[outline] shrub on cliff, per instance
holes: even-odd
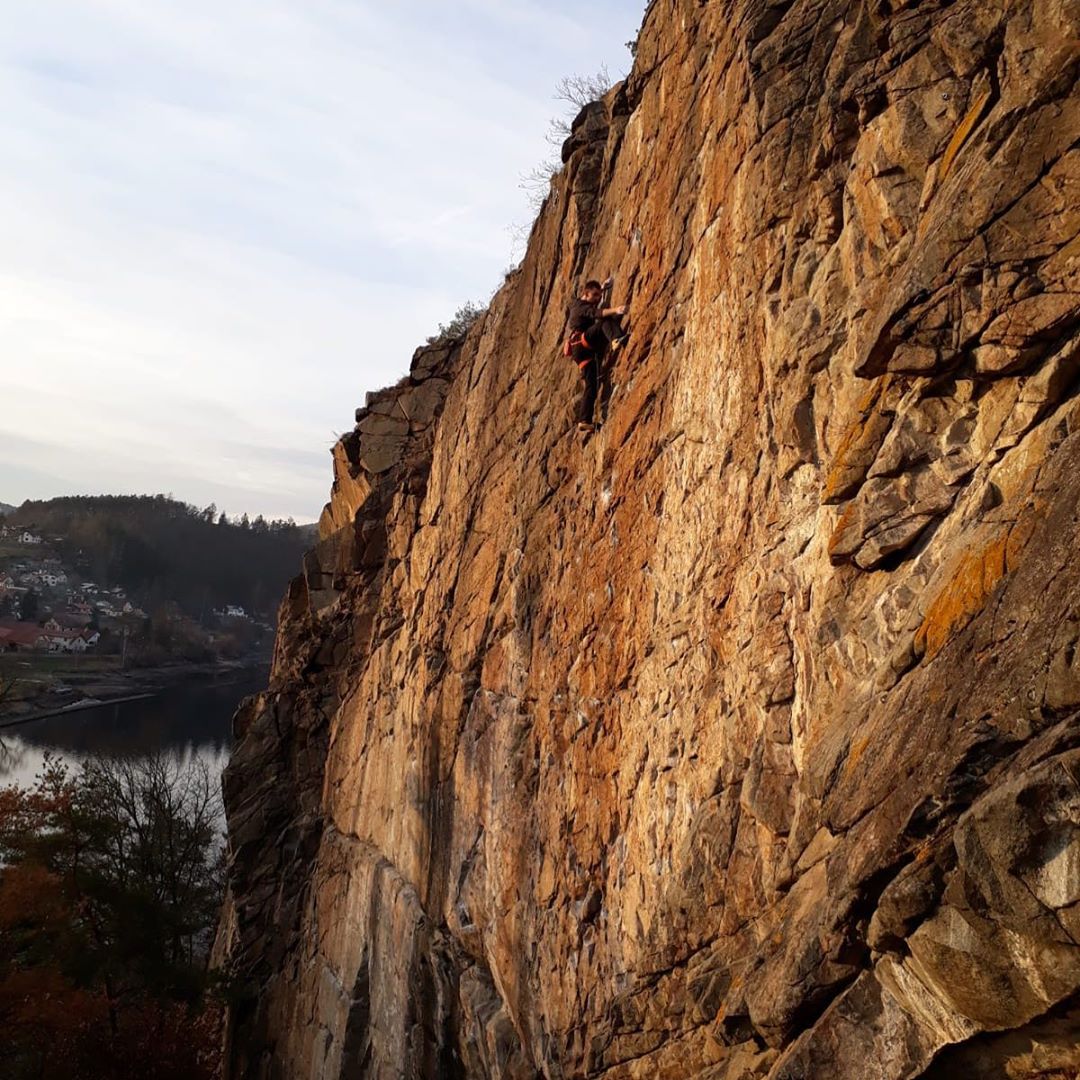
[[[487,305],[481,305],[466,301],[454,314],[449,323],[440,323],[437,333],[427,339],[427,345],[435,345],[457,340],[465,336],[469,330],[487,311]]]

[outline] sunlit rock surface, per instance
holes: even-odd
[[[524,261],[465,340],[417,352],[407,383],[372,396],[334,452],[334,486],[317,545],[285,600],[270,690],[240,711],[238,749],[228,773],[233,899],[223,934],[244,991],[230,1014],[229,1059],[233,1078],[835,1078],[1074,1077],[1080,1067],[1080,456],[1080,2],[1066,0],[655,2],[649,7],[630,79],[581,116]],[[577,371],[558,354],[565,307],[583,276],[612,274],[630,305],[634,337],[613,368],[606,423],[584,446],[571,430]]]

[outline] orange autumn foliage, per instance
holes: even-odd
[[[63,770],[54,771],[47,765],[45,774],[34,789],[10,787],[0,791],[0,842],[5,860],[0,875],[0,1077],[22,1080],[209,1080],[220,1072],[221,1005],[203,1000],[192,1004],[153,994],[130,979],[125,981],[121,964],[102,965],[93,952],[94,922],[99,916],[71,868],[77,865],[88,834],[79,824],[76,787]]]

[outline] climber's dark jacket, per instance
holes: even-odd
[[[601,307],[597,304],[591,304],[579,297],[571,303],[568,313],[567,325],[570,332],[584,333],[594,326],[600,319]]]

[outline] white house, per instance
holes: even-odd
[[[18,538],[19,542],[23,544],[32,545],[41,544],[43,539],[39,536],[37,536],[28,531],[24,531]]]
[[[48,647],[50,652],[84,653],[89,647],[89,643],[80,633],[71,631],[61,631],[57,632],[45,631],[48,639]]]

